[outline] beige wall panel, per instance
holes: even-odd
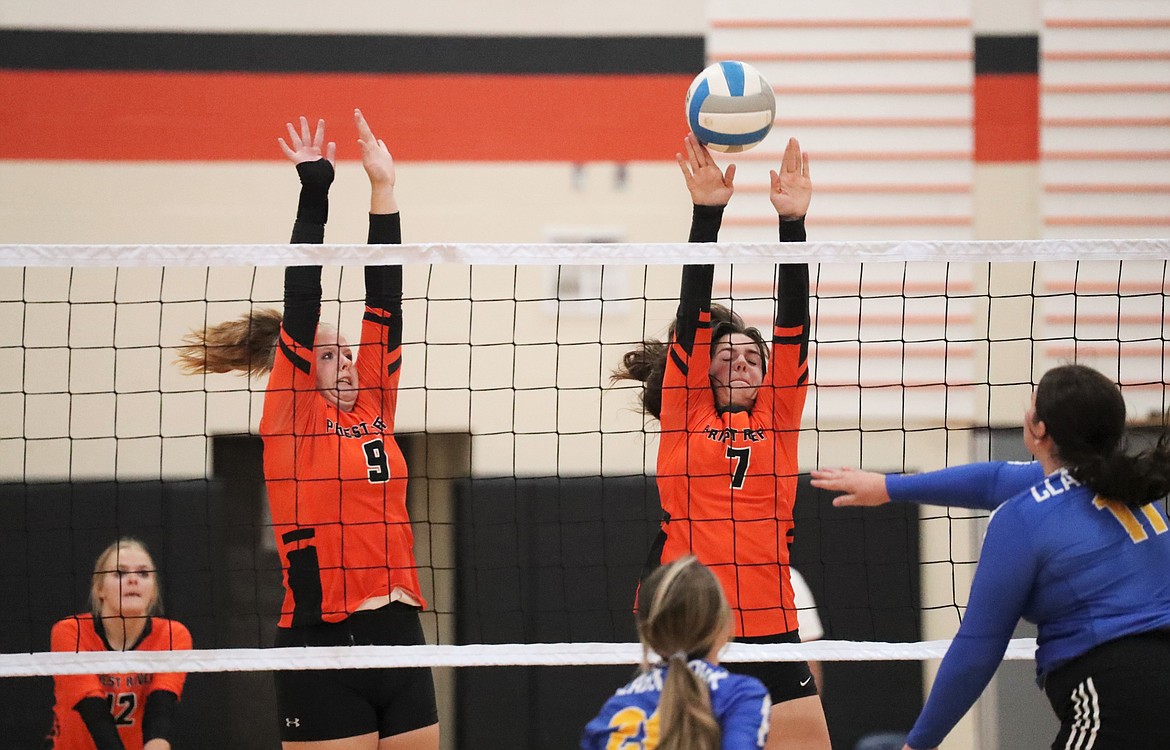
[[[703,31],[705,0],[653,0],[639,3],[605,0],[582,3],[569,0],[490,2],[470,0],[434,0],[422,3],[385,2],[381,0],[337,0],[326,7],[306,0],[256,0],[244,3],[221,0],[198,2],[131,0],[110,4],[96,4],[73,0],[7,0],[0,8],[0,25],[35,28],[114,30],[325,33],[527,35],[646,34],[697,34]]]

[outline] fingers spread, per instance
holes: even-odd
[[[296,129],[292,123],[285,123],[290,137],[289,143],[292,145],[292,150],[299,150],[303,144],[301,139]]]
[[[324,144],[325,134],[325,121],[319,118],[313,138],[313,144],[316,149],[321,149]]]

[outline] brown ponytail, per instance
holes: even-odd
[[[611,382],[622,380],[634,380],[644,383],[641,399],[644,410],[657,419],[661,419],[662,388],[670,341],[674,338],[678,321],[671,322],[664,340],[646,339],[635,349],[626,352],[619,367],[611,374]],[[739,333],[749,336],[758,349],[766,371],[768,355],[768,347],[761,333],[755,327],[747,326],[739,315],[724,305],[715,303],[711,305],[712,347],[721,337],[734,333]]]

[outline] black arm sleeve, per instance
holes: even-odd
[[[369,266],[365,267],[366,303],[369,307],[383,310],[388,313],[387,328],[387,351],[395,351],[402,343],[402,302],[403,270],[400,265],[381,266]],[[369,221],[368,244],[401,244],[401,222],[399,213],[392,214],[370,214]]]
[[[283,326],[293,340],[298,344],[309,349],[313,347],[320,312],[321,290],[321,266],[293,266],[286,268],[285,275]]]
[[[397,314],[401,314],[402,304],[402,266],[366,266],[365,271],[366,293],[366,303],[373,307]],[[400,213],[383,215],[371,214],[369,220],[368,244],[401,244],[401,228]]]
[[[676,316],[676,339],[688,354],[692,353],[699,314],[710,309],[711,297],[714,269],[714,265],[688,265],[683,267],[679,306]],[[724,207],[694,205],[689,242],[717,242]]]
[[[804,218],[789,220],[780,219],[779,224],[779,242],[803,242],[807,240]]]
[[[807,264],[778,264],[777,269],[777,295],[775,317],[775,326],[789,328],[803,326],[805,342],[807,342],[810,317],[809,312],[809,272]],[[781,242],[805,242],[806,232],[803,218],[791,221],[779,220],[779,238]]]
[[[689,242],[717,242],[720,227],[725,206],[710,206],[694,205],[692,219]]]
[[[789,328],[803,326],[807,330],[809,323],[809,272],[807,264],[778,264],[777,269],[777,293],[775,323],[777,327]]]
[[[176,709],[179,699],[176,694],[168,690],[157,690],[150,693],[147,697],[143,714],[142,724],[143,730],[143,741],[148,742],[153,739],[161,739],[170,741],[172,734]]]
[[[301,184],[297,215],[290,242],[300,244],[317,244],[324,241],[324,228],[328,218],[328,192],[334,177],[333,165],[323,158],[313,162],[303,162],[296,165]]]
[[[79,713],[91,736],[97,750],[125,750],[107,702],[102,698],[94,696],[85,698],[74,705],[73,709]]]
[[[284,328],[299,345],[312,349],[319,317],[321,294],[321,266],[287,267],[285,275],[284,312]],[[325,158],[311,162],[304,162],[295,165],[302,184],[298,205],[297,215],[290,242],[300,244],[321,244],[324,238],[324,229],[328,216],[328,190],[334,178],[334,168]]]

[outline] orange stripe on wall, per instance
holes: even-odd
[[[974,90],[974,133],[976,162],[1036,162],[1039,158],[1039,87],[1038,76],[1030,74],[982,74],[975,77]]]
[[[620,161],[671,160],[687,130],[683,108],[690,75],[562,75],[162,73],[0,70],[0,87],[9,102],[0,124],[0,159],[141,160],[249,160],[281,158],[276,143],[285,123],[300,114],[327,119],[341,158],[358,158],[351,112],[358,105],[400,159],[418,161]]]

